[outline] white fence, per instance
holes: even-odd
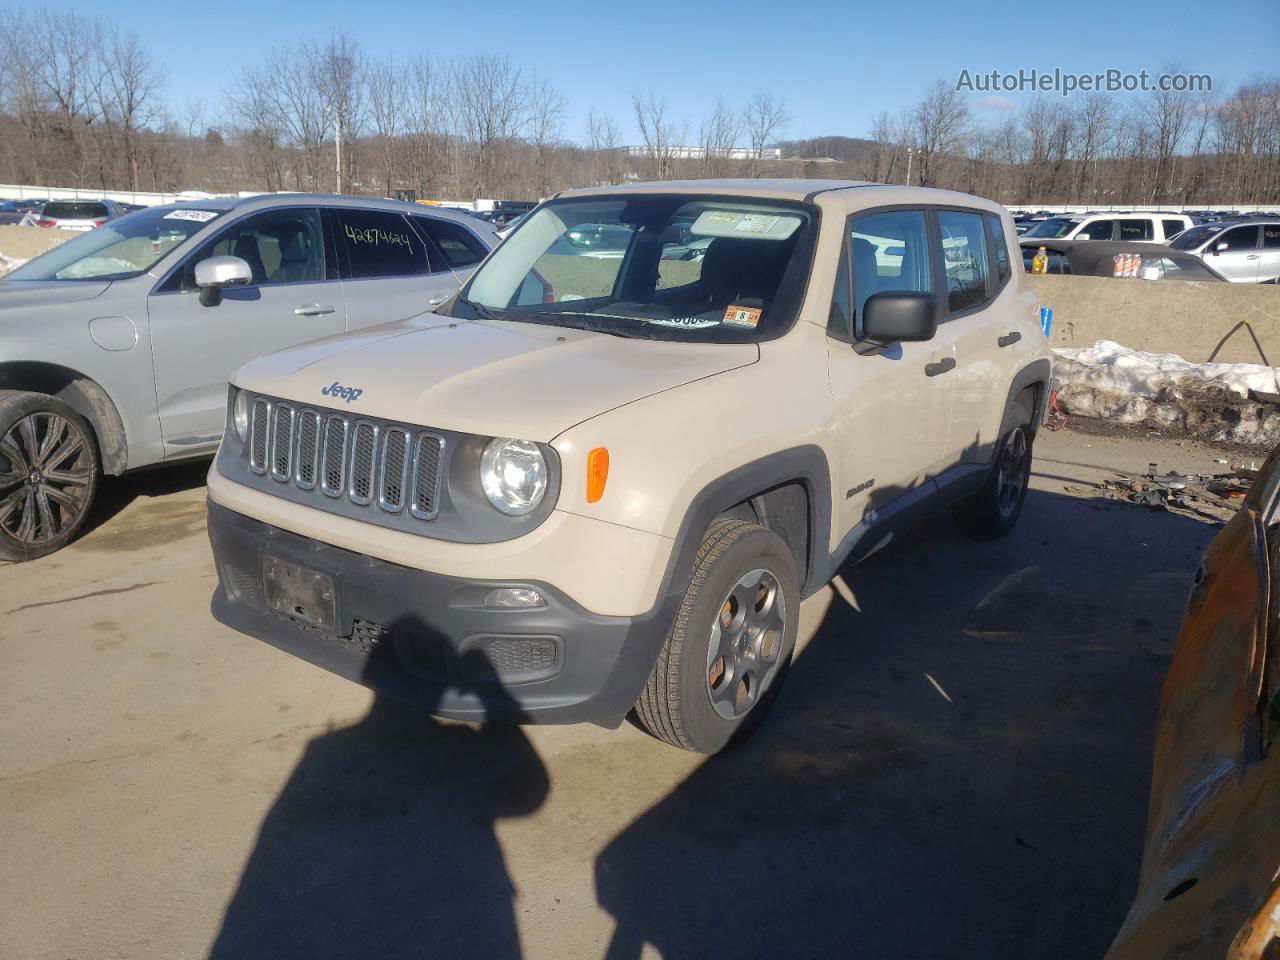
[[[185,191],[177,193],[165,193],[134,191],[105,191],[88,188],[70,188],[26,185],[0,184],[0,198],[11,199],[24,199],[29,198],[45,200],[105,199],[144,206],[152,206],[186,200],[206,199],[215,195],[200,191]],[[253,195],[251,192],[240,195]]]

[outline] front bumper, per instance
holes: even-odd
[[[587,611],[554,586],[545,583],[465,579],[409,568],[325,544],[239,514],[210,501],[208,527],[220,584],[212,600],[212,615],[224,624],[380,692],[420,705],[439,716],[478,721],[496,713],[525,722],[596,722],[612,726],[621,721],[644,686],[679,603],[679,594],[663,598],[649,613],[636,617],[601,616]],[[332,634],[269,610],[264,598],[263,559],[264,553],[333,576],[336,596],[336,626]],[[547,602],[540,608],[502,609],[483,606],[483,595],[496,587],[536,588]]]

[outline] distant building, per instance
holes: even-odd
[[[757,151],[750,147],[732,147],[730,148],[710,151],[713,157],[736,160],[746,160],[759,159],[774,160],[782,158],[782,150],[778,148],[767,148]],[[708,157],[708,149],[703,146],[680,145],[669,147],[668,152],[673,159],[698,160]],[[635,157],[647,157],[650,153],[649,148],[643,145],[633,145],[624,148],[628,155]]]

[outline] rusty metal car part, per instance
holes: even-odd
[[[1238,512],[1206,550],[1189,597],[1176,650],[1162,695],[1146,841],[1138,893],[1108,956],[1109,960],[1150,960],[1174,956],[1212,957],[1227,960],[1273,960],[1280,955],[1280,749],[1276,748],[1278,676],[1277,621],[1280,593],[1272,579],[1280,570],[1280,531],[1267,525],[1280,473],[1280,458],[1273,454]]]

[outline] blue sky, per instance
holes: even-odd
[[[139,34],[169,73],[168,99],[175,111],[190,100],[204,101],[209,119],[216,119],[238,63],[259,58],[274,45],[321,37],[341,26],[372,56],[504,54],[553,83],[569,100],[566,136],[580,138],[591,105],[614,115],[629,143],[638,140],[630,112],[630,93],[639,90],[665,96],[678,117],[687,118],[691,137],[719,94],[738,104],[762,88],[784,97],[792,120],[786,136],[864,135],[875,113],[912,105],[937,78],[954,82],[961,72],[1017,71],[1021,67],[1089,72],[1110,69],[1158,72],[1163,61],[1178,61],[1184,71],[1213,74],[1215,90],[1224,91],[1257,74],[1280,75],[1280,0],[1051,2],[857,2],[753,0],[630,3],[490,0],[439,5],[429,3],[229,0],[204,5],[146,0],[72,3],[74,10],[113,20]],[[1017,106],[1018,96],[983,107],[975,93],[979,117]]]

